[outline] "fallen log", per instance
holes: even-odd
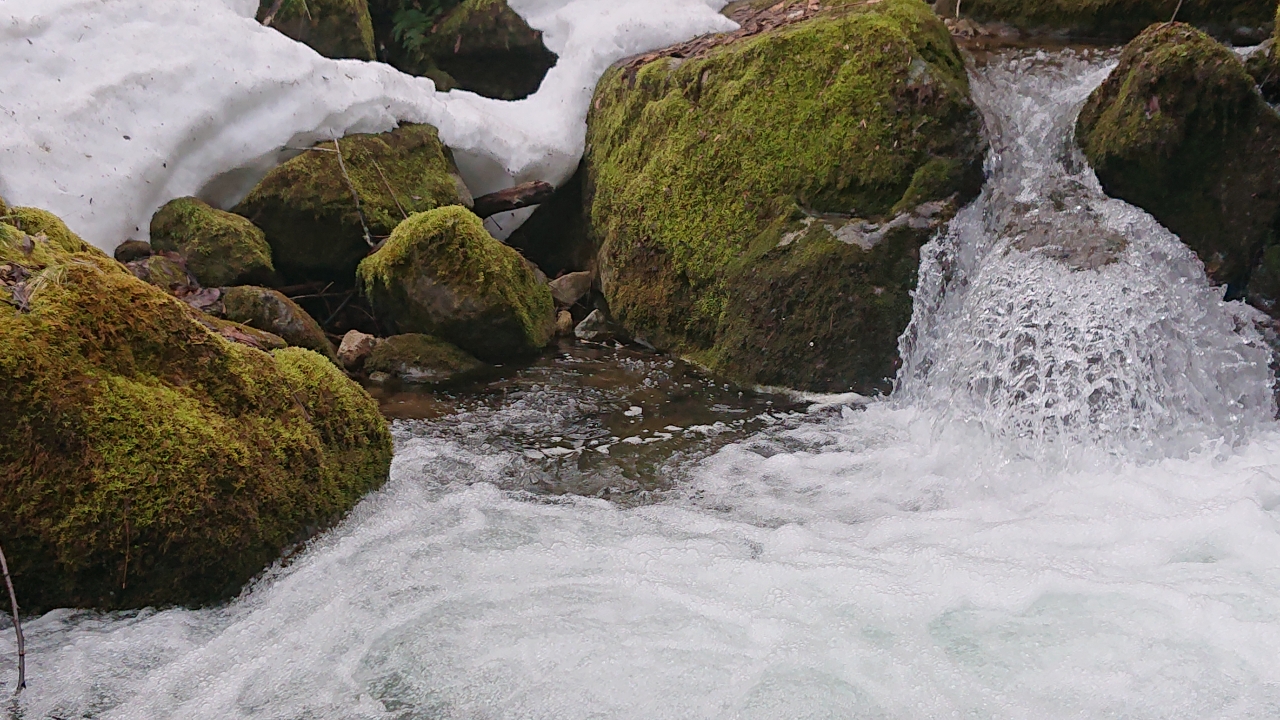
[[[533,181],[479,197],[474,200],[473,212],[482,219],[499,213],[528,207],[546,202],[553,195],[555,188],[548,183],[541,181]]]

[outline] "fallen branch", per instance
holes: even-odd
[[[523,208],[543,203],[550,199],[556,189],[548,183],[541,181],[534,181],[521,184],[514,187],[478,197],[474,200],[473,212],[482,219],[499,213]]]
[[[12,617],[15,627],[18,655],[18,677],[15,695],[19,693],[26,687],[25,678],[25,641],[20,622],[18,604],[14,587],[12,583],[5,556],[1,547],[0,549],[0,564],[11,601]]]
[[[269,27],[280,10],[285,0],[276,0],[262,21],[262,25]]]
[[[1177,5],[1171,18],[1168,24],[1172,24],[1175,22],[1178,15],[1183,4],[1183,0],[1179,0]]]
[[[392,199],[401,213],[404,219],[408,219],[408,214],[398,199],[391,185],[387,179],[379,163],[375,159],[371,158],[370,159],[382,180]]]
[[[364,239],[369,247],[375,247],[363,212],[361,206],[358,192],[347,171],[345,165],[338,140],[335,136],[333,140],[340,170],[352,194],[355,205],[356,212],[362,227]]]

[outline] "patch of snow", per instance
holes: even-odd
[[[710,32],[733,29],[733,23],[717,13],[726,0],[511,0],[512,7],[544,34],[544,43],[561,57],[534,96],[515,102],[494,101],[464,91],[438,93],[430,79],[409,77],[382,63],[329,59],[253,20],[255,0],[7,0],[0,7],[0,184],[0,195],[15,204],[41,207],[56,213],[87,240],[107,251],[128,238],[147,239],[150,215],[171,198],[194,194],[224,208],[235,204],[270,169],[312,143],[351,133],[386,131],[402,121],[434,124],[455,154],[470,191],[479,195],[538,178],[558,185],[569,177],[581,156],[590,97],[599,77],[615,60]]]

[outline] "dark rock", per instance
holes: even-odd
[[[1280,103],[1280,50],[1277,46],[1277,39],[1280,39],[1280,22],[1277,22],[1273,36],[1265,41],[1259,49],[1250,56],[1246,62],[1246,69],[1258,84],[1265,99],[1271,104]],[[1280,5],[1276,11],[1276,18],[1280,21]]]
[[[741,382],[834,392],[887,390],[897,364],[897,339],[910,319],[919,248],[982,183],[982,123],[969,95],[964,63],[945,25],[922,2],[886,0],[827,9],[808,3],[759,4],[738,17],[742,29],[726,36],[709,36],[625,62],[609,71],[598,87],[588,121],[586,202],[598,240],[601,285],[613,318],[630,333]]]
[[[173,199],[154,214],[150,224],[151,246],[155,251],[177,252],[185,261],[187,270],[202,285],[211,287],[246,284],[270,284],[276,276],[270,249],[261,230],[243,217],[214,208],[195,197]]]
[[[407,334],[388,337],[377,345],[364,363],[365,371],[372,373],[385,373],[388,377],[411,383],[437,384],[451,382],[483,370],[488,366],[453,345],[428,335],[418,334]]]
[[[122,263],[127,263],[147,258],[153,254],[153,250],[151,245],[145,241],[132,240],[122,243],[114,249],[114,256],[116,260]]]
[[[366,294],[380,318],[394,325],[402,333],[423,333],[440,337],[490,363],[538,352],[549,342],[554,330],[554,306],[549,289],[537,279],[534,269],[516,252],[494,239],[476,216],[464,207],[452,206],[414,215],[397,227],[388,242],[360,265],[358,272]]]
[[[256,19],[290,37],[306,44],[325,57],[376,60],[373,28],[366,0],[307,0],[301,3],[294,0],[261,0]]]
[[[264,230],[277,268],[289,283],[334,282],[339,288],[351,287],[356,266],[371,250],[370,243],[386,238],[407,215],[447,205],[465,204],[471,200],[457,172],[450,152],[439,141],[435,128],[427,125],[405,125],[389,133],[349,136],[336,143],[342,149],[342,165],[332,142],[323,143],[276,168],[233,210]],[[353,186],[360,199],[359,211],[352,195]],[[365,226],[371,236],[366,242]]]
[[[1145,209],[1198,253],[1213,281],[1229,285],[1231,296],[1243,295],[1252,269],[1266,246],[1275,242],[1275,229],[1280,214],[1280,117],[1262,100],[1235,54],[1199,31],[1182,24],[1153,26],[1126,47],[1115,71],[1090,97],[1078,119],[1077,139],[1107,193]]]
[[[417,54],[424,56],[456,83],[456,87],[488,97],[511,100],[527,97],[537,90],[548,70],[556,64],[557,57],[543,45],[541,32],[534,30],[502,0],[465,0],[441,18],[417,48]]]
[[[221,289],[222,317],[279,336],[291,346],[302,347],[316,351],[338,364],[338,357],[332,345],[317,322],[294,302],[277,291],[256,286],[241,286]]]
[[[960,4],[961,16],[984,22],[1003,22],[1031,32],[1050,32],[1080,37],[1133,38],[1152,23],[1171,21],[1178,3],[1168,0],[964,0]],[[1276,10],[1273,3],[1263,0],[1185,0],[1177,10],[1177,20],[1201,27],[1224,39],[1247,39],[1269,25]],[[937,11],[947,17],[954,17],[956,0],[940,0],[933,5]]]
[[[591,269],[595,263],[596,249],[589,227],[588,216],[584,205],[583,184],[584,171],[580,169],[526,220],[506,241],[550,276],[556,276],[564,273]]]

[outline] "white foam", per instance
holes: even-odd
[[[560,183],[573,172],[583,149],[586,113],[596,80],[613,60],[733,25],[717,12],[725,0],[527,0],[512,2],[561,57],[535,96],[516,102],[495,101],[463,92],[437,93],[429,80],[409,77],[379,63],[329,60],[251,19],[257,4],[249,0],[6,0],[0,7],[0,192],[11,203],[49,208],[93,244],[108,250],[127,238],[146,238],[150,215],[169,198],[195,194],[223,207],[235,203],[263,174],[299,148],[346,133],[384,131],[401,121],[431,122],[454,151],[472,193],[481,194],[535,178]]]

